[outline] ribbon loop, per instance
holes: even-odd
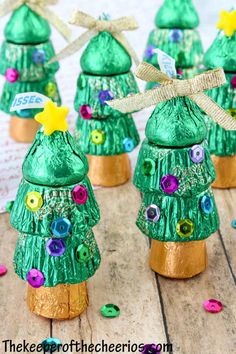
[[[222,109],[219,105],[203,92],[203,91],[215,88],[223,85],[227,82],[222,68],[211,70],[198,75],[193,78],[186,80],[179,80],[170,78],[150,64],[146,63],[141,63],[137,69],[136,76],[148,82],[159,82],[161,86],[148,91],[130,96],[123,99],[113,100],[106,102],[111,107],[118,110],[123,113],[129,113],[137,111],[177,97],[182,97],[186,96],[192,100],[216,122],[226,130],[236,130],[236,121],[232,116]]]
[[[4,16],[10,12],[14,11],[22,5],[24,4],[26,5],[40,16],[41,16],[45,19],[57,29],[67,41],[70,39],[70,35],[71,35],[70,31],[67,25],[52,11],[47,8],[48,5],[53,5],[57,4],[58,0],[5,0],[1,6],[0,7],[0,16]]]
[[[75,53],[77,51],[82,48],[83,45],[100,32],[106,31],[112,34],[115,39],[126,49],[129,54],[134,60],[137,66],[139,64],[139,60],[134,50],[130,45],[126,39],[122,32],[125,31],[129,31],[137,29],[138,25],[134,17],[123,17],[116,20],[104,20],[96,19],[88,14],[80,11],[74,11],[69,22],[71,24],[77,25],[87,29],[87,31],[70,44],[63,50],[48,62],[48,64],[55,62]]]

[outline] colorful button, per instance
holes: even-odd
[[[51,82],[50,82],[46,85],[45,90],[45,92],[48,97],[54,98],[57,94],[57,87],[55,83]]]
[[[0,265],[0,276],[4,276],[7,272],[8,271],[5,265],[1,264]]]
[[[202,209],[204,213],[209,214],[213,212],[214,206],[213,201],[211,197],[206,195],[201,198],[200,203],[201,209]]]
[[[63,217],[60,217],[53,221],[53,222],[51,225],[51,230],[54,236],[61,238],[67,237],[70,233],[72,229],[71,223],[68,219]]]
[[[35,64],[41,64],[45,63],[46,59],[46,55],[44,50],[42,49],[35,49],[32,54],[32,59]]]
[[[104,143],[106,139],[105,133],[103,131],[99,130],[93,130],[91,133],[91,139],[92,143],[97,144],[95,145],[99,145],[104,144]]]
[[[88,196],[87,188],[83,185],[81,185],[79,184],[74,187],[72,191],[72,199],[73,199],[75,203],[80,204],[85,204],[87,200]]]
[[[177,223],[176,230],[177,234],[181,237],[190,237],[193,233],[194,229],[194,225],[192,221],[188,219],[183,219],[185,220],[181,220]]]
[[[234,89],[236,89],[236,75],[234,75],[231,80],[231,84]]]
[[[6,208],[5,206],[6,212],[10,213],[13,207],[14,203],[14,201],[8,201],[6,204]]]
[[[31,192],[30,192],[26,195],[25,202],[26,208],[32,212],[36,212],[41,208],[43,204],[43,200],[42,196],[39,192],[33,191]]]
[[[169,35],[169,39],[171,42],[178,43],[182,41],[183,37],[183,31],[179,29],[175,29],[171,30]]]
[[[126,152],[131,152],[134,148],[134,143],[132,138],[125,138],[123,141],[123,145],[125,153]]]
[[[158,222],[158,221],[160,217],[160,208],[156,205],[152,204],[148,206],[145,211],[145,217],[147,221],[154,222],[154,223]]]
[[[221,311],[223,307],[222,303],[219,301],[215,299],[211,299],[204,301],[203,304],[204,309],[208,312],[213,313],[217,313]]]
[[[44,285],[45,279],[43,273],[37,269],[31,269],[27,274],[26,278],[30,286],[32,286],[34,288],[39,288]]]
[[[53,338],[48,338],[43,341],[42,344],[42,348],[44,353],[50,352],[49,353],[55,352],[59,352],[60,348],[60,347],[62,343],[59,339],[55,338],[51,337]]]
[[[156,47],[152,45],[150,45],[146,48],[145,53],[145,58],[148,60],[152,59],[152,58],[155,53]]]
[[[160,349],[159,347],[158,349],[158,345],[152,344],[147,344],[145,345],[144,345],[143,349],[142,354],[159,354],[161,352]]]
[[[177,74],[183,76],[184,73],[182,69],[178,68],[177,70]]]
[[[236,118],[236,109],[229,109],[228,112],[235,120]]]
[[[160,183],[161,188],[164,192],[164,193],[168,194],[172,194],[177,191],[179,186],[179,182],[177,178],[173,175],[170,175],[170,174],[162,177]]]
[[[17,110],[16,112],[18,115],[19,116],[23,118],[28,118],[33,117],[33,114],[31,109],[24,109],[20,110]]]
[[[195,163],[201,163],[204,159],[205,154],[204,149],[202,146],[198,145],[194,145],[190,150],[190,156],[191,160]]]
[[[86,120],[91,119],[92,117],[92,110],[90,106],[88,105],[84,105],[80,106],[79,112],[81,117]]]
[[[76,257],[77,261],[82,262],[87,262],[90,258],[90,252],[89,248],[86,245],[82,244],[78,246],[76,250]]]
[[[46,244],[46,249],[49,255],[56,257],[59,256],[63,255],[65,253],[66,247],[65,242],[61,239],[49,239]]]
[[[154,174],[156,169],[156,165],[155,161],[149,158],[145,158],[141,167],[141,170],[144,175],[149,176]]]
[[[7,81],[13,83],[17,81],[19,77],[19,73],[16,69],[12,68],[8,68],[5,73],[5,77]]]
[[[115,318],[119,316],[120,314],[120,310],[118,306],[114,304],[107,304],[105,305],[100,308],[100,312],[102,315],[103,316],[107,318]]]
[[[234,220],[232,220],[231,225],[232,227],[236,229],[236,219]]]
[[[109,90],[103,90],[99,92],[98,97],[99,101],[101,105],[106,105],[106,101],[109,101],[114,99],[114,97],[113,93]]]

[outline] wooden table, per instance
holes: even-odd
[[[102,255],[102,264],[95,276],[89,280],[90,308],[79,318],[65,322],[47,320],[33,315],[28,311],[25,300],[25,284],[13,273],[12,260],[17,234],[9,225],[9,214],[0,215],[0,263],[6,264],[9,270],[7,275],[0,279],[0,313],[1,317],[0,330],[0,340],[12,339],[16,343],[25,339],[31,343],[38,343],[50,336],[58,337],[65,343],[73,339],[96,343],[103,339],[109,343],[149,343],[164,343],[169,342],[173,344],[173,353],[190,354],[225,354],[236,353],[236,300],[235,286],[236,276],[236,230],[232,228],[231,221],[236,218],[235,200],[236,190],[215,191],[221,222],[220,230],[207,240],[209,259],[209,266],[205,273],[190,280],[180,281],[170,280],[154,274],[148,267],[149,240],[141,234],[135,224],[136,216],[140,201],[139,194],[130,183],[118,188],[97,190],[96,196],[101,208],[101,222],[94,230]],[[116,303],[122,311],[120,317],[113,319],[102,318],[98,309],[105,303]],[[224,305],[223,312],[216,314],[210,314],[204,311],[202,305],[203,301],[209,298],[220,299]],[[1,342],[2,354],[4,348]]]

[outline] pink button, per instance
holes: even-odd
[[[0,276],[2,276],[6,274],[8,270],[7,269],[5,265],[1,264],[0,265]]]
[[[16,69],[12,68],[8,68],[5,73],[6,80],[12,83],[16,82],[17,81],[19,77],[19,73]]]
[[[90,106],[88,105],[83,105],[81,106],[79,111],[82,118],[86,120],[91,119],[92,117],[92,110]]]
[[[85,204],[86,201],[88,197],[88,193],[86,187],[82,185],[77,185],[73,188],[72,193],[72,197],[75,203],[80,204]]]
[[[222,303],[219,301],[215,299],[211,299],[204,301],[203,304],[204,309],[208,312],[213,313],[217,313],[221,311],[223,307]]]

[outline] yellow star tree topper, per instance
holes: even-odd
[[[223,30],[226,36],[231,37],[234,33],[236,30],[236,10],[231,11],[227,11],[223,10],[220,14],[220,19],[218,23],[217,24],[217,28]]]
[[[68,130],[68,125],[66,119],[67,116],[70,110],[66,107],[58,107],[55,103],[50,100],[46,102],[43,112],[40,113],[35,116],[35,120],[41,124],[43,125],[45,135],[49,136],[50,135],[54,132],[56,131],[60,131],[64,132]]]

